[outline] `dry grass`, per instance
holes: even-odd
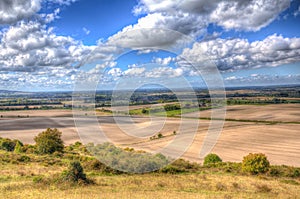
[[[300,186],[283,183],[275,179],[259,179],[258,177],[244,176],[236,176],[212,174],[188,174],[180,175],[158,174],[146,174],[142,175],[130,175],[108,176],[95,176],[96,185],[84,186],[73,186],[65,187],[58,185],[45,185],[38,183],[34,183],[30,177],[15,177],[5,181],[1,180],[0,187],[0,191],[2,198],[85,198],[172,198],[298,198],[300,191]],[[233,186],[234,182],[237,184]]]
[[[232,171],[227,171],[224,166],[220,165],[216,167],[199,167],[195,170],[190,170],[183,173],[171,174],[158,172],[154,173],[140,174],[116,174],[104,173],[100,170],[90,166],[92,160],[89,155],[79,155],[81,148],[75,148],[70,151],[66,149],[65,154],[61,157],[50,155],[37,155],[33,153],[25,154],[30,157],[31,161],[27,162],[17,161],[19,156],[26,155],[9,152],[0,151],[2,158],[0,162],[0,198],[52,198],[110,198],[181,198],[268,198],[298,198],[300,191],[300,177],[285,177],[285,175],[279,175],[282,177],[272,177],[268,174],[257,176],[246,175],[243,173]],[[70,161],[75,157],[81,160],[88,178],[93,180],[96,183],[89,185],[77,185],[65,183],[56,180],[68,166]],[[184,166],[186,162],[180,161],[178,165]],[[6,155],[11,158],[7,162]],[[238,164],[230,164],[233,166]]]

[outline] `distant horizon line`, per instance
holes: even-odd
[[[249,88],[253,88],[272,87],[290,87],[288,86],[296,87],[300,86],[300,83],[296,83],[294,84],[287,84],[269,85],[262,85],[244,86],[224,86],[225,90],[228,89],[232,89]],[[33,91],[27,90],[16,90],[0,89],[0,93],[5,92],[11,92],[30,93],[34,93],[53,92],[74,92],[74,90],[35,90],[37,91],[31,90]],[[139,88],[135,90],[143,90],[179,90],[188,89],[186,88],[181,87],[176,88],[172,88],[156,87],[151,87],[147,88]],[[113,91],[117,89],[115,89],[97,89],[96,92]],[[208,90],[208,88],[206,87],[196,87],[194,86],[191,88],[195,89]],[[95,92],[92,90],[79,90],[76,92]],[[122,89],[122,91],[131,90],[133,89],[128,88],[130,89]]]

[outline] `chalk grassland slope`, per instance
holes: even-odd
[[[257,175],[251,175],[242,172],[240,163],[224,163],[216,165],[206,166],[202,166],[182,160],[179,161],[168,168],[176,168],[180,170],[164,170],[157,172],[142,174],[128,174],[115,172],[100,164],[88,154],[82,145],[75,144],[64,149],[64,153],[58,153],[50,155],[39,155],[27,151],[23,153],[7,152],[0,150],[0,164],[1,168],[0,173],[0,198],[84,198],[181,198],[272,198],[295,198],[299,197],[300,187],[299,168],[283,167],[273,167],[273,172]],[[67,168],[70,162],[75,160],[80,161],[88,178],[95,183],[89,184],[71,184],[68,182],[58,180]],[[278,173],[274,173],[274,171],[282,171]]]
[[[261,179],[255,177],[223,175],[213,174],[208,175],[204,174],[168,175],[164,174],[154,175],[146,174],[144,175],[136,175],[130,176],[126,175],[118,176],[108,176],[94,177],[97,185],[85,186],[75,186],[66,188],[53,186],[42,186],[39,184],[34,184],[31,179],[17,178],[8,182],[1,182],[0,187],[1,197],[9,199],[16,198],[24,199],[33,198],[54,199],[59,198],[70,198],[74,199],[89,198],[141,198],[150,199],[155,198],[159,199],[172,198],[188,199],[211,198],[297,198],[300,191],[299,185],[288,184],[279,180]]]

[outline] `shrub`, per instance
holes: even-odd
[[[13,140],[6,138],[0,138],[0,149],[8,151],[14,151],[15,148],[18,142],[21,146],[23,146],[22,142],[21,142],[18,140]]]
[[[98,159],[105,164],[112,168],[112,169],[130,173],[143,173],[158,170],[168,164],[170,161],[168,158],[161,154],[154,154],[145,152],[137,151],[124,151],[124,149],[117,147],[112,144],[108,143],[104,143],[95,146],[91,144],[92,145],[87,145],[87,147],[91,153]]]
[[[55,151],[62,152],[64,148],[63,142],[61,138],[62,133],[55,128],[56,129],[51,129],[49,128],[45,131],[44,131],[34,138],[36,145],[37,152],[41,154],[51,154],[55,152]]]
[[[160,172],[165,173],[174,174],[179,173],[186,172],[186,170],[182,168],[176,167],[178,166],[171,165],[167,165],[167,166],[161,169],[160,168]]]
[[[134,148],[131,148],[127,147],[123,149],[125,150],[123,151],[133,152],[134,150]]]
[[[192,163],[189,161],[185,160],[181,158],[179,159],[178,159],[173,162],[172,163],[171,165],[175,166],[183,170],[192,171],[196,171],[200,169],[200,165],[196,163]]]
[[[300,169],[294,169],[294,171],[292,177],[300,177]]]
[[[162,133],[160,133],[156,136],[159,138],[162,138],[163,137]]]
[[[300,168],[293,167],[284,165],[279,166],[277,165],[273,165],[269,167],[268,173],[270,176],[283,177],[290,177],[295,178],[300,177]]]
[[[82,143],[78,141],[77,140],[74,144],[74,147],[77,148],[83,145],[82,144]]]
[[[225,172],[232,173],[239,173],[241,170],[241,163],[229,162],[227,162],[225,163],[220,164],[219,162],[217,166],[224,169]]]
[[[13,140],[7,139],[1,139],[0,142],[0,149],[8,151],[13,151],[15,146],[15,142],[11,141]]]
[[[165,173],[171,173],[171,174],[187,172],[194,172],[199,170],[200,169],[200,165],[197,163],[192,163],[186,160],[180,158],[176,160],[169,165],[165,166],[164,168],[160,169],[160,172]]]
[[[115,170],[107,166],[98,160],[97,159],[93,159],[91,160],[86,162],[84,165],[86,169],[95,171],[95,170],[102,173],[111,174],[118,174],[122,173],[122,172]]]
[[[14,152],[17,153],[22,153],[23,151],[22,146],[24,145],[19,141],[17,141],[15,147],[14,148]]]
[[[71,145],[65,147],[65,151],[73,151],[74,149],[75,148]]]
[[[106,166],[99,161],[100,160],[95,159],[93,160],[92,160],[88,162],[87,161],[86,168],[87,168],[91,170],[100,170],[104,167]]]
[[[22,151],[25,153],[30,154],[35,153],[36,149],[35,151],[35,146],[33,145],[25,144],[24,146],[23,144]]]
[[[222,162],[222,160],[218,155],[211,153],[212,154],[208,154],[204,159],[204,163],[203,163],[205,166],[213,164]]]
[[[87,184],[91,183],[91,181],[87,179],[86,174],[85,174],[83,169],[79,161],[74,161],[70,163],[68,170],[63,172],[62,174],[63,180],[67,182],[75,183],[84,182],[82,183]]]
[[[242,169],[244,172],[248,172],[252,174],[264,173],[268,171],[270,166],[270,164],[265,155],[261,153],[254,154],[250,153],[250,154],[244,157],[243,160],[242,165]]]
[[[277,177],[282,175],[282,173],[279,167],[277,166],[274,166],[270,167],[268,172],[270,176],[274,176],[272,177],[276,176]]]
[[[150,111],[144,108],[142,110],[143,115],[144,114],[148,114],[149,112]]]
[[[165,111],[181,110],[179,109],[181,109],[180,104],[168,104],[164,106]]]

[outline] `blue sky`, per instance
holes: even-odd
[[[182,1],[176,0],[97,0],[26,0],[22,2],[14,0],[0,3],[0,80],[0,89],[40,91],[47,90],[72,90],[75,84],[79,82],[89,89],[96,85],[98,89],[112,89],[118,82],[127,80],[128,87],[153,82],[167,85],[170,81],[175,88],[184,85],[182,78],[191,83],[200,86],[205,86],[205,79],[214,78],[219,75],[226,86],[246,86],[300,84],[300,1],[283,0],[223,1],[186,0]],[[204,73],[208,77],[201,77]]]
[[[52,22],[51,26],[57,27],[57,34],[66,36],[70,35],[76,39],[81,40],[86,45],[95,45],[97,40],[101,38],[107,38],[123,28],[124,27],[136,23],[138,18],[133,15],[131,11],[136,4],[136,0],[112,0],[102,0],[98,1],[92,0],[80,0],[82,1],[77,1],[71,5],[63,8],[59,19]],[[87,28],[86,29],[91,32],[87,35],[83,28]]]

